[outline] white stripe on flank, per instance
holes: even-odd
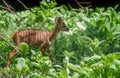
[[[41,40],[40,39],[40,32],[37,32],[37,41]]]
[[[37,40],[37,31],[35,31],[35,39],[34,41],[36,44]]]
[[[39,33],[40,37],[40,40],[42,40],[43,34],[43,32],[41,32]]]
[[[21,37],[23,37],[23,30],[21,33]]]
[[[16,34],[17,38],[16,41],[17,39],[17,46],[19,46],[20,40],[19,34],[18,33]]]

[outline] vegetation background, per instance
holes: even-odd
[[[16,13],[11,13],[7,11],[3,10],[0,10],[0,78],[120,78],[120,12],[115,10],[117,9],[119,5],[117,5],[113,7],[104,8],[100,8],[96,7],[95,9],[89,8],[81,8],[77,9],[73,8],[72,9],[68,9],[68,7],[64,5],[59,6],[55,6],[58,4],[54,1],[46,0],[42,0],[44,1],[40,2],[40,6],[32,9],[23,11],[19,11]],[[46,56],[42,57],[39,48],[35,47],[29,47],[27,44],[23,43],[20,44],[20,49],[21,51],[19,55],[12,59],[12,61],[10,65],[10,67],[6,67],[6,61],[8,57],[8,53],[12,51],[14,46],[15,48],[12,38],[12,34],[16,31],[24,29],[35,29],[47,31],[51,31],[54,26],[55,21],[54,20],[56,16],[61,16],[65,23],[69,28],[71,30],[68,32],[63,32],[59,33],[57,37],[53,42],[50,48],[56,60],[55,64],[50,61],[48,56]]]

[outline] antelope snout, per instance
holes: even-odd
[[[69,31],[69,29],[66,25],[66,31]]]

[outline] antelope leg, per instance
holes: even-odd
[[[8,67],[10,64],[11,60],[18,52],[16,50],[12,50],[14,51],[10,52],[8,58],[6,66]]]

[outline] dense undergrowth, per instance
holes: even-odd
[[[74,9],[68,10],[68,8],[64,5],[59,6],[61,7],[56,7],[56,2],[54,1],[44,0],[40,3],[39,7],[24,11],[18,12],[17,11],[17,15],[8,12],[3,10],[0,11],[0,33],[4,39],[0,37],[0,78],[54,78],[120,78],[120,12],[116,12],[115,9],[116,11],[117,6],[113,8],[109,7],[105,10],[104,8],[88,9],[89,8],[81,9]],[[14,49],[10,45],[14,45],[12,38],[12,34],[16,31],[24,29],[35,29],[47,31],[51,31],[54,26],[55,21],[54,20],[56,16],[61,16],[65,23],[69,28],[71,30],[68,32],[60,32],[57,37],[53,42],[50,48],[51,51],[56,60],[55,63],[51,63],[48,56],[41,56],[41,53],[38,47],[29,47],[27,44],[23,43],[19,44],[21,45],[20,49],[21,52],[17,57],[13,58],[9,68],[4,66],[7,64],[5,63],[8,57],[8,53]],[[9,42],[10,44],[7,43]]]

